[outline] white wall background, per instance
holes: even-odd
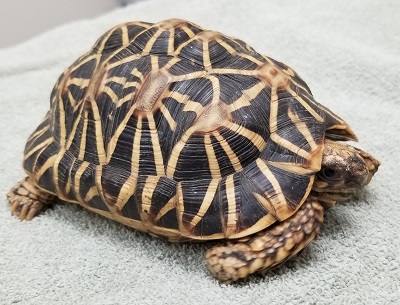
[[[11,46],[28,39],[58,25],[77,19],[88,18],[110,11],[120,5],[126,4],[128,1],[116,0],[23,0],[19,1],[13,0],[1,0],[0,5],[0,48]]]

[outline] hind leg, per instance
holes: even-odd
[[[270,268],[280,264],[300,252],[318,234],[323,218],[323,208],[319,202],[314,200],[307,200],[295,214],[286,220],[249,237],[242,239],[229,241],[224,245],[217,245],[207,251],[206,255],[207,263],[207,267],[212,274],[219,280],[226,283],[230,283],[256,272],[264,272]]]
[[[20,220],[30,220],[37,215],[56,199],[56,196],[45,192],[38,188],[31,178],[27,177],[19,182],[11,189],[7,195],[7,198],[11,204],[11,215],[18,213]]]

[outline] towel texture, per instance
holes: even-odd
[[[400,23],[396,13],[400,8],[399,2],[366,0],[254,1],[153,0],[140,2],[92,20],[83,20],[64,25],[13,48],[0,50],[0,224],[0,304],[293,304],[398,304],[400,297],[400,219],[399,180],[400,148],[399,140],[400,122]],[[205,267],[204,255],[207,245],[191,244],[173,245],[134,231],[71,204],[58,204],[30,222],[20,222],[10,215],[6,193],[24,174],[21,166],[23,147],[28,136],[36,127],[49,107],[49,94],[59,74],[94,43],[97,38],[111,26],[130,20],[157,22],[172,17],[188,19],[208,28],[245,40],[257,50],[287,64],[296,70],[310,86],[317,101],[327,106],[349,123],[360,139],[359,146],[379,158],[382,165],[372,182],[359,197],[328,210],[319,237],[295,259],[261,277],[254,276],[245,282],[229,286],[221,285],[209,275]]]

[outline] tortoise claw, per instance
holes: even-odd
[[[39,189],[33,182],[30,178],[26,178],[13,187],[7,195],[8,200],[11,204],[11,215],[19,214],[18,216],[19,220],[23,221],[24,220],[29,221],[37,215],[50,203],[56,198],[55,196],[44,192]]]
[[[18,217],[20,221],[21,220],[25,220],[26,218],[26,216],[30,210],[30,205],[28,204],[23,204]]]
[[[15,201],[12,203],[11,210],[11,216],[14,216],[16,211],[17,211],[20,205],[20,202],[19,201]]]
[[[31,219],[34,218],[39,212],[38,207],[37,209],[34,205],[29,211],[25,218],[26,222],[27,221],[33,220]]]

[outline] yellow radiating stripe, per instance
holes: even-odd
[[[287,87],[287,91],[293,95],[295,98],[296,96],[296,100],[302,104],[304,108],[306,108],[309,113],[314,116],[314,117],[317,121],[322,122],[323,120],[323,118],[313,109],[312,108],[302,97],[298,96],[296,92],[295,92],[289,87]]]
[[[76,172],[75,174],[74,181],[74,191],[76,195],[79,202],[83,204],[85,204],[85,203],[80,193],[81,188],[80,187],[80,183],[81,177],[83,173],[88,167],[91,164],[88,162],[84,161]]]
[[[229,53],[234,56],[237,55],[237,51],[223,40],[221,38],[217,38],[216,41],[218,43]]]
[[[59,164],[61,160],[65,153],[65,149],[61,148],[57,155],[55,162],[54,160],[53,169],[54,177],[53,179],[56,189],[57,196],[61,199],[65,200],[66,199],[63,195],[63,191],[62,193],[59,186],[59,172],[58,167],[59,169]],[[68,177],[67,179],[69,179]]]
[[[169,97],[175,99],[177,103],[186,104],[188,101],[189,103],[189,96],[187,95],[182,94],[176,91],[173,91],[172,93],[171,91]]]
[[[170,36],[169,34],[168,47],[168,51],[167,49],[168,55],[173,55],[174,53],[174,40],[175,30],[176,29],[172,28],[169,30]]]
[[[85,159],[84,158],[85,153],[86,149],[87,134],[88,120],[88,114],[85,110],[84,115],[84,120],[83,124],[81,137],[79,154],[78,158],[81,160]]]
[[[127,81],[127,77],[116,76],[112,76],[107,79],[106,84],[110,83],[112,82],[117,83],[121,85],[126,85]]]
[[[87,193],[84,199],[85,203],[87,203],[91,200],[92,200],[94,196],[98,195],[98,191],[96,186],[92,186],[88,192]]]
[[[180,154],[189,138],[195,130],[195,126],[192,126],[183,134],[181,138],[175,145],[171,152],[171,154],[168,161],[166,171],[167,177],[172,178],[173,178],[176,168],[177,164]]]
[[[145,78],[142,72],[140,71],[135,67],[131,72],[130,74],[134,76],[139,78],[142,83],[144,79]]]
[[[237,206],[235,192],[235,187],[234,182],[233,175],[229,175],[226,179],[226,192],[228,207],[227,224],[226,222],[225,234],[227,237],[236,233],[236,226],[238,219],[237,210]]]
[[[269,64],[274,65],[275,65],[273,61],[268,57],[264,55],[261,55]]]
[[[278,128],[277,129],[278,111],[278,103],[277,88],[272,86],[271,91],[270,111],[270,132],[271,134],[276,132]]]
[[[71,190],[72,180],[72,173],[71,175],[73,167],[72,166],[74,160],[71,164],[71,166],[69,167],[67,179],[65,187],[65,194],[69,194],[70,190]],[[75,158],[74,159],[75,161]]]
[[[137,176],[139,173],[139,169],[140,163],[139,165],[140,159],[140,154],[141,148],[140,144],[142,129],[142,118],[140,115],[137,119],[137,126],[136,126],[134,138],[132,146],[131,167],[131,175],[133,175]]]
[[[295,124],[297,128],[300,132],[305,138],[309,144],[313,152],[317,148],[318,146],[315,142],[310,132],[310,131],[305,123],[301,121],[299,117],[296,113],[292,112],[290,108],[288,108],[288,115],[293,123]]]
[[[262,136],[250,130],[245,127],[238,124],[232,122],[232,123],[227,124],[225,127],[230,130],[246,138],[250,141],[251,141],[254,146],[260,151],[266,146],[266,143]]]
[[[66,84],[67,86],[72,85],[74,85],[80,88],[80,89],[84,89],[84,88],[88,87],[90,80],[91,79],[83,78],[68,78],[67,84]]]
[[[240,171],[243,169],[239,159],[238,158],[236,154],[232,149],[227,141],[222,137],[220,133],[216,131],[213,134],[216,138],[221,146],[228,157],[232,166],[234,167],[235,171]]]
[[[156,176],[148,176],[145,183],[142,193],[141,204],[141,218],[145,225],[150,225],[148,222],[148,216],[150,215],[150,211],[152,203],[152,200],[153,194],[160,177]]]
[[[164,216],[170,211],[176,208],[176,195],[170,199],[160,210],[157,215],[154,221],[156,223]]]
[[[257,200],[269,213],[268,215],[270,215],[274,216],[275,221],[276,219],[274,215],[275,215],[275,210],[271,202],[270,201],[268,195],[266,199],[264,196],[257,193],[253,193],[253,194]]]
[[[45,146],[48,146],[52,141],[53,143],[53,137],[49,138],[37,145],[25,154],[24,159],[25,160],[26,160],[33,154],[40,149]]]
[[[28,142],[32,141],[33,142],[42,135],[49,129],[49,124],[46,125],[41,129],[37,131],[30,135],[30,136],[27,141]],[[44,121],[43,119],[42,123]]]
[[[42,166],[39,171],[35,173],[35,176],[38,177],[37,180],[38,181],[42,175],[43,175],[46,170],[53,166],[54,163],[57,157],[57,155],[54,155],[52,156],[46,160],[46,161]]]
[[[109,86],[106,86],[105,90],[102,91],[107,94],[114,103],[119,103],[120,98],[119,97]]]
[[[198,223],[204,216],[208,210],[214,198],[216,192],[218,188],[220,182],[220,178],[216,178],[218,179],[212,179],[203,198],[203,200],[199,209],[197,213],[192,219],[190,222],[190,225],[193,229]]]
[[[248,76],[256,76],[256,74],[257,70],[243,70],[239,69],[223,68],[212,69],[212,73],[223,74],[236,74]]]
[[[163,31],[164,30],[160,29],[155,33],[154,33],[142,51],[142,54],[148,54],[153,46],[158,37],[160,36]]]
[[[208,43],[208,39],[204,40],[202,44],[203,48],[203,64],[205,69],[211,68],[211,63],[209,50]]]
[[[101,165],[97,165],[96,168],[95,175],[95,179],[98,192],[103,202],[104,203],[105,203],[109,210],[111,211],[115,210],[110,206],[105,198],[103,190],[102,180],[103,166]]]
[[[135,193],[137,184],[137,174],[133,174],[135,175],[130,175],[123,185],[122,186],[119,192],[117,200],[115,204],[115,208],[116,207],[118,211],[121,211],[124,207],[131,196]]]
[[[171,115],[167,107],[163,104],[160,108],[160,110],[167,122],[169,126],[172,131],[175,131],[176,127],[176,122]]]
[[[194,37],[195,35],[193,31],[186,26],[185,26],[181,28],[189,37],[190,39]]]
[[[107,82],[107,84],[112,82],[117,83],[121,85],[123,85],[123,89],[124,89],[137,86],[140,83],[136,81],[134,81],[128,82],[126,77],[121,77],[113,76],[115,77],[108,78],[106,84]],[[143,76],[140,78],[143,79]],[[136,67],[135,69],[137,70]]]
[[[276,218],[270,213],[263,217],[258,219],[258,221],[254,224],[246,229],[243,230],[239,232],[228,237],[226,238],[231,239],[236,239],[249,236],[252,234],[259,232],[265,228],[269,227],[271,225],[276,222]]]
[[[60,95],[59,102],[59,121],[60,139],[60,145],[63,149],[65,147],[66,143],[66,132],[65,117],[65,113],[63,101]]]
[[[197,114],[197,118],[204,110],[204,109],[203,105],[199,102],[191,100],[188,100],[182,110],[182,111],[186,112],[188,111],[192,111],[196,113]]]
[[[149,72],[151,73],[153,72],[158,73],[159,71],[159,67],[158,58],[160,57],[156,56],[150,56],[151,65],[152,69],[152,72]]]
[[[166,69],[164,70],[169,71],[170,68],[175,64],[181,61],[183,59],[181,59],[177,57],[173,57],[164,65],[163,69]]]
[[[213,89],[212,91],[213,97],[211,103],[214,104],[218,104],[220,101],[220,86],[219,79],[216,77],[212,75],[208,75],[207,78],[208,79],[211,81],[212,89]]]
[[[79,102],[79,104],[73,96],[70,90],[68,90],[68,97],[70,104],[71,106],[72,104],[73,110],[73,111],[77,111],[76,110],[79,106],[80,105],[82,104],[83,100],[82,98]],[[61,100],[61,97],[60,98]]]
[[[150,134],[152,143],[152,147],[154,152],[154,161],[155,163],[157,176],[165,176],[164,162],[163,159],[157,130],[153,115],[150,112],[147,116],[148,121],[150,130]]]
[[[201,70],[203,71],[198,71],[186,74],[180,75],[171,75],[171,82],[177,82],[181,81],[190,80],[198,78],[202,78],[207,75],[207,71],[205,71]]]
[[[268,193],[263,193],[266,198],[270,203],[273,208],[273,212],[272,210],[269,211],[278,217],[281,220],[282,213],[286,213],[288,209],[288,205],[285,197],[283,193],[280,185],[278,181],[274,175],[270,170],[265,162],[259,158],[255,161],[260,170],[268,181],[270,182],[274,190],[274,194]]]
[[[204,138],[204,142],[208,161],[209,167],[211,174],[212,177],[215,178],[221,177],[221,172],[217,160],[214,149],[211,142],[211,136],[207,133]]]
[[[136,81],[132,81],[134,82],[125,82],[124,87],[123,85],[123,89],[134,87],[137,87],[140,83]]]
[[[176,204],[178,223],[180,233],[187,232],[187,230],[183,224],[184,203],[184,202],[182,186],[182,184],[183,183],[179,182],[177,184],[177,189],[176,193],[177,199],[177,206]]]
[[[133,95],[134,97],[135,92],[131,92],[133,93],[128,94],[122,98],[118,100],[117,101],[116,106],[117,108],[121,106],[125,103],[133,100]]]
[[[244,107],[250,106],[251,104],[247,96],[243,95],[240,97],[234,102],[228,105],[228,108],[232,111],[234,111],[240,109]]]
[[[284,69],[283,71],[290,76],[293,77],[295,76],[295,73],[293,69],[289,67],[288,66],[286,70]],[[302,87],[302,88],[306,91],[304,87]],[[291,80],[294,82],[294,79]]]
[[[84,107],[81,107],[73,125],[73,127],[70,134],[69,134],[66,145],[66,149],[68,150],[71,146],[77,130],[78,130],[78,126],[82,117],[82,113],[84,109]],[[80,149],[82,149],[82,146],[80,146]],[[83,130],[82,133],[83,134],[84,134]],[[83,149],[84,151],[84,148]]]
[[[33,161],[32,172],[34,172],[35,173],[37,181],[39,181],[41,174],[39,175],[38,171],[37,173],[36,171],[37,163],[38,159],[43,152],[48,146],[49,144],[44,147],[40,149],[40,151],[36,154],[34,162]],[[43,164],[42,167],[44,166]]]
[[[180,53],[184,47],[188,46],[195,38],[195,36],[194,36],[188,40],[180,45],[175,51],[174,54],[177,58],[180,54]],[[182,28],[185,32],[186,32],[184,28]]]
[[[245,96],[246,96],[248,100],[252,100],[256,98],[260,93],[264,88],[265,90],[265,85],[260,81],[257,82],[257,83],[248,89],[242,91],[244,97]]]
[[[272,133],[270,136],[271,140],[272,140],[279,145],[300,156],[306,159],[309,159],[310,155],[307,151],[295,145],[291,142],[281,137],[277,134],[276,133]]]
[[[94,119],[95,127],[96,139],[96,143],[97,153],[100,164],[105,164],[107,160],[107,158],[104,146],[101,120],[98,108],[96,102],[91,100],[91,102],[90,100],[92,106]]]
[[[123,65],[131,61],[133,61],[142,57],[144,55],[140,54],[135,54],[126,57],[119,61],[115,61],[114,63],[108,63],[107,67],[108,67],[109,71],[110,70],[113,68]]]
[[[254,63],[258,65],[260,65],[260,66],[265,64],[266,63],[259,60],[253,56],[248,54],[241,53],[240,56],[241,57],[245,58]]]
[[[236,101],[229,105],[229,110],[234,111],[243,107],[250,106],[251,102],[250,101],[257,97],[260,93],[265,87],[261,82],[259,82],[250,88],[242,91],[242,94]]]
[[[129,43],[129,41],[128,30],[126,25],[122,26],[121,25],[122,36],[121,34],[122,38],[122,44],[123,46],[127,46]]]

